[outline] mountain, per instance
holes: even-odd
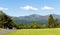
[[[33,22],[34,21],[40,24],[42,24],[47,23],[49,15],[43,16],[35,14],[31,14],[33,15],[26,16],[14,17],[13,16],[13,21],[17,23],[24,23],[29,24]],[[52,14],[54,18],[57,18],[60,22],[60,15]]]

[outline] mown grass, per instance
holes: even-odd
[[[11,32],[3,35],[60,35],[60,28],[55,28],[53,29],[26,29],[16,30],[13,32]]]

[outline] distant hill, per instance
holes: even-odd
[[[21,23],[30,24],[34,21],[40,24],[43,24],[48,22],[48,19],[49,15],[44,16],[35,14],[31,14],[33,15],[26,16],[14,17],[12,18],[14,22],[19,23]],[[60,20],[60,15],[52,14],[54,18],[57,18],[59,22]],[[4,12],[0,11],[0,14],[6,14]]]
[[[17,23],[24,23],[29,24],[33,22],[31,21],[34,21],[40,24],[42,24],[47,23],[49,15],[43,16],[35,14],[31,14],[33,15],[26,16],[14,17],[13,16],[13,21]],[[52,14],[54,18],[57,18],[60,22],[60,15]]]

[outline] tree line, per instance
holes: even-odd
[[[55,20],[54,18],[50,13],[50,15],[48,19],[48,23],[42,24],[36,24],[38,23],[34,21],[30,24],[26,24],[20,23],[20,24],[13,22],[13,21],[12,17],[7,15],[4,13],[1,14],[0,12],[0,24],[0,28],[7,29],[14,29],[12,28],[19,29],[33,29],[46,28],[59,28],[60,26],[60,22],[59,24],[57,17]],[[1,12],[2,12],[4,11],[0,11]]]

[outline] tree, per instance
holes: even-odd
[[[60,21],[57,26],[59,29],[60,27]]]
[[[58,20],[56,17],[55,22],[55,27],[57,27],[59,25]]]
[[[38,28],[38,24],[37,26],[36,22],[33,21],[31,25],[31,28]]]
[[[48,27],[55,27],[55,21],[52,15],[50,15],[48,19]]]
[[[26,25],[22,23],[20,24],[16,24],[16,29],[25,29],[26,27]]]
[[[2,19],[2,15],[0,13],[0,28],[1,28],[3,24]]]
[[[5,13],[1,13],[0,16],[0,24],[2,24],[1,27],[6,29],[7,28],[12,29],[14,25],[14,24],[10,16],[6,15]],[[2,11],[0,11],[0,12],[4,12]]]

